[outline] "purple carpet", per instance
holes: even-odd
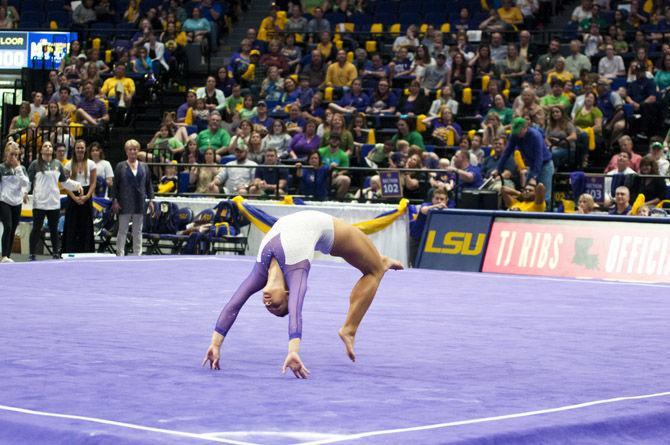
[[[250,257],[145,257],[141,259],[81,260],[3,265],[0,322],[0,443],[97,444],[185,444],[212,443],[285,445],[292,444],[651,444],[668,443],[670,432],[670,287],[414,270],[388,273],[356,339],[357,363],[349,362],[337,334],[347,309],[349,291],[358,276],[352,268],[335,263],[317,263],[312,269],[303,315],[302,357],[312,376],[304,381],[279,373],[287,348],[287,320],[270,316],[255,295],[244,308],[223,346],[222,372],[199,367],[220,309],[252,265]]]

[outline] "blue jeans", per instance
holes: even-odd
[[[538,183],[544,184],[546,191],[545,196],[545,200],[549,209],[550,203],[551,203],[552,187],[552,181],[555,170],[553,161],[549,160],[543,164],[541,170],[537,179]]]

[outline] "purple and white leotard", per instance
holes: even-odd
[[[289,339],[302,337],[302,320],[301,316],[302,306],[307,287],[307,279],[315,250],[329,255],[334,239],[334,225],[332,216],[318,211],[301,211],[279,218],[262,240],[256,262],[252,271],[236,291],[223,309],[214,330],[225,337],[242,307],[251,295],[262,289],[267,283],[268,270],[272,258],[276,259],[283,273],[289,292],[288,302],[289,322]]]

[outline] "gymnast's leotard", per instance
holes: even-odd
[[[288,302],[289,322],[289,339],[301,338],[302,330],[301,314],[303,301],[307,288],[307,279],[315,249],[325,254],[330,253],[334,238],[334,225],[332,216],[318,211],[301,211],[279,218],[262,240],[256,262],[252,271],[236,291],[223,309],[216,324],[215,330],[225,337],[241,308],[251,295],[263,288],[267,282],[268,270],[272,258],[276,259],[283,273],[289,292]]]

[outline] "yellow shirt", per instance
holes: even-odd
[[[336,87],[350,86],[354,80],[358,77],[357,69],[351,62],[345,62],[344,66],[340,67],[339,63],[335,62],[328,66],[326,77],[326,85]]]
[[[116,93],[117,83],[123,84],[124,94],[128,96],[133,96],[135,92],[135,86],[134,82],[131,78],[125,77],[121,79],[115,78],[117,77],[113,77],[105,80],[101,89],[101,93],[106,96],[110,98],[115,97]]]
[[[521,10],[517,7],[513,6],[506,10],[506,9],[501,7],[497,10],[500,17],[503,21],[511,25],[515,25],[523,23],[523,16]]]
[[[569,71],[565,70],[560,73],[556,72],[557,71],[550,72],[547,76],[547,82],[549,85],[554,78],[558,78],[559,79],[565,83],[565,82],[573,80],[573,76]]]
[[[67,118],[70,122],[74,122],[74,116],[76,112],[77,108],[74,104],[70,103],[66,103],[65,105],[58,103],[62,115]]]
[[[513,199],[512,204],[509,208],[511,210],[519,210],[523,212],[546,212],[546,202],[544,201],[539,205],[535,203],[535,201],[524,202]]]

